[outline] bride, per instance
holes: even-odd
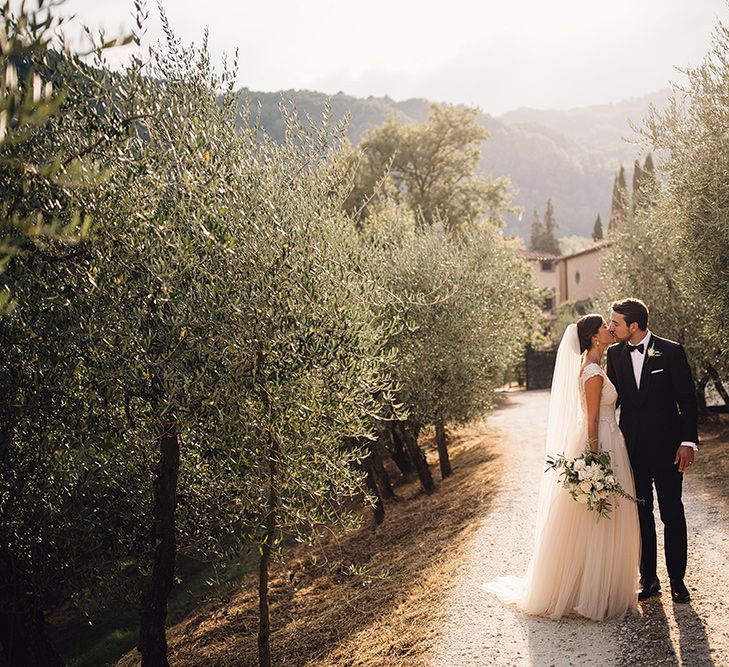
[[[558,481],[557,473],[551,469],[543,475],[537,512],[534,552],[524,578],[502,577],[483,586],[505,602],[514,603],[525,613],[557,619],[566,615],[577,614],[597,621],[621,615],[636,605],[640,549],[640,538],[637,509],[634,502],[617,496],[611,497],[612,511],[608,517],[602,518],[574,500]],[[609,452],[614,473],[624,490],[631,496],[635,495],[634,481],[624,440],[615,418],[617,392],[600,365],[605,350],[614,341],[602,316],[590,313],[569,325],[559,346],[551,390],[546,445],[546,456],[563,455],[571,459],[581,455],[585,449]]]

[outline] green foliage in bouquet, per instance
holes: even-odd
[[[574,459],[567,459],[562,455],[546,458],[547,470],[552,469],[556,471],[562,487],[567,490],[574,500],[585,505],[588,511],[595,512],[598,518],[609,518],[612,508],[610,500],[610,495],[617,495],[634,502],[642,502],[626,492],[616,478],[611,467],[611,458],[609,452],[603,450],[597,453],[587,452]]]

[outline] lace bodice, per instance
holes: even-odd
[[[583,415],[587,415],[585,394],[584,387],[586,381],[591,378],[598,375],[603,376],[603,382],[600,399],[600,420],[609,421],[615,421],[615,406],[617,399],[617,390],[601,367],[595,363],[590,363],[583,368],[580,377],[580,390],[581,406]]]

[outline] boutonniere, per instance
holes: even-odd
[[[662,352],[655,349],[656,348],[652,346],[647,349],[646,353],[649,358],[656,358],[661,356]]]

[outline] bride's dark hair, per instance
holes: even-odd
[[[602,315],[593,313],[585,315],[578,319],[577,324],[577,330],[580,347],[581,354],[590,348],[592,336],[598,332],[604,321]]]

